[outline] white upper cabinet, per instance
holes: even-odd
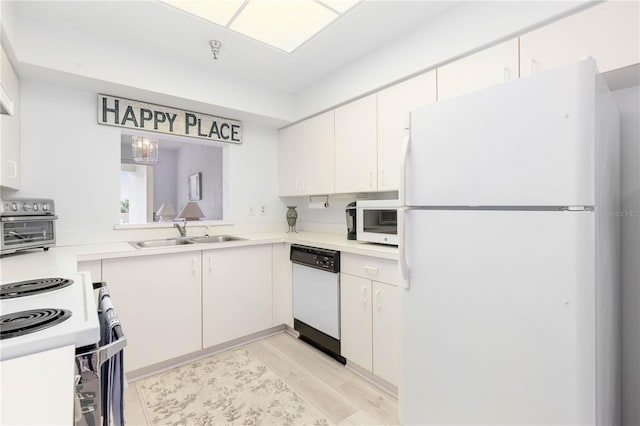
[[[278,191],[280,196],[299,195],[301,174],[300,159],[302,151],[300,139],[300,125],[293,125],[279,131],[278,152]]]
[[[437,79],[438,101],[499,84],[519,77],[518,50],[518,39],[512,39],[445,65],[437,69]]]
[[[12,189],[20,189],[20,145],[19,122],[20,109],[19,80],[10,63],[3,47],[0,54],[0,77],[1,93],[3,105],[3,111],[5,108],[13,114],[4,114],[0,115],[0,130],[1,134],[0,145],[0,186]]]
[[[378,92],[377,96],[378,112],[377,128],[378,132],[377,160],[378,182],[378,191],[388,191],[399,190],[399,178],[401,147],[407,123],[407,114],[413,109],[436,102],[436,71],[431,71]]]
[[[640,63],[639,23],[640,3],[636,1],[608,1],[568,17],[521,36],[520,58],[521,62],[521,75],[524,76],[578,61],[586,57],[592,57],[596,60],[599,72],[605,72]]]
[[[335,109],[335,193],[369,192],[377,190],[377,106],[376,95],[374,94]]]
[[[283,129],[279,133],[278,156],[279,190],[279,196],[288,196],[322,194],[334,193],[334,111],[329,111]]]

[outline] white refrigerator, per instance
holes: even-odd
[[[399,216],[400,260],[402,276],[402,338],[399,391],[399,413],[402,424],[439,425],[530,425],[619,424],[619,217],[619,130],[617,109],[591,58],[581,62],[427,106],[412,112],[410,132],[405,140]]]

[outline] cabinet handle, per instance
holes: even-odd
[[[301,192],[301,186],[300,179],[296,179],[295,184],[295,188],[296,192]]]
[[[364,269],[366,273],[368,273],[378,275],[379,270],[377,267],[365,266],[364,265]]]
[[[12,165],[13,171],[13,173],[9,176],[6,177],[9,179],[13,179],[17,178],[17,168],[18,170],[17,161],[7,160],[7,163]]]
[[[362,304],[366,306],[366,286],[362,286],[364,287],[361,287],[361,298]]]
[[[196,268],[197,262],[195,257],[193,258],[192,259],[192,271],[195,275],[196,271]]]
[[[511,72],[509,68],[508,67],[504,67],[504,82],[511,80]]]
[[[530,74],[534,74],[536,71],[537,66],[537,62],[536,60],[532,58],[530,62]]]
[[[383,188],[385,184],[385,173],[384,169],[382,169],[380,175],[380,181],[379,183],[381,188]]]
[[[377,309],[381,309],[382,306],[381,301],[381,292],[380,290],[376,290],[375,292],[376,302],[376,307]]]
[[[212,271],[213,261],[212,256],[208,256],[208,270],[211,271]]]
[[[303,178],[302,181],[302,188],[303,192],[307,192],[307,178]]]
[[[369,182],[369,187],[372,187],[373,185],[373,171],[370,170],[369,173],[368,184]]]

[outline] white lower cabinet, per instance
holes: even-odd
[[[373,373],[387,381],[397,386],[398,383],[400,347],[400,292],[398,286],[372,281],[373,341]]]
[[[202,301],[202,340],[204,348],[212,346],[270,328],[272,324],[272,245],[260,245],[202,251],[203,270]]]
[[[341,261],[342,265],[341,282],[341,353],[350,363],[354,363],[397,387],[398,381],[400,338],[400,294],[394,277],[397,273],[397,262],[343,253]],[[371,275],[384,278],[393,283],[377,282]]]
[[[342,273],[340,277],[341,299],[341,354],[348,360],[369,371],[373,371],[372,354],[373,339],[372,328],[371,287],[371,280]]]
[[[290,255],[291,243],[280,243],[278,244],[273,244],[273,280],[272,284],[273,288],[273,320],[272,325],[275,326],[285,324],[292,328],[294,327],[293,320],[293,309],[292,272],[292,263],[290,260]]]
[[[125,351],[125,370],[131,371],[202,349],[201,302],[201,251],[102,260],[102,278],[109,286],[114,304],[122,323],[123,329],[128,341]]]

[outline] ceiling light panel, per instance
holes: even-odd
[[[321,0],[320,3],[322,3],[341,14],[345,12],[351,8],[355,5],[361,1],[359,0]]]
[[[200,0],[195,1],[183,0],[165,0],[164,2],[174,7],[186,12],[222,26],[226,26],[245,1],[243,0],[210,0],[206,1]]]
[[[233,30],[260,41],[276,47],[290,53],[337,18],[338,14],[312,0],[282,0],[276,1],[254,0],[249,2],[229,27]]]

